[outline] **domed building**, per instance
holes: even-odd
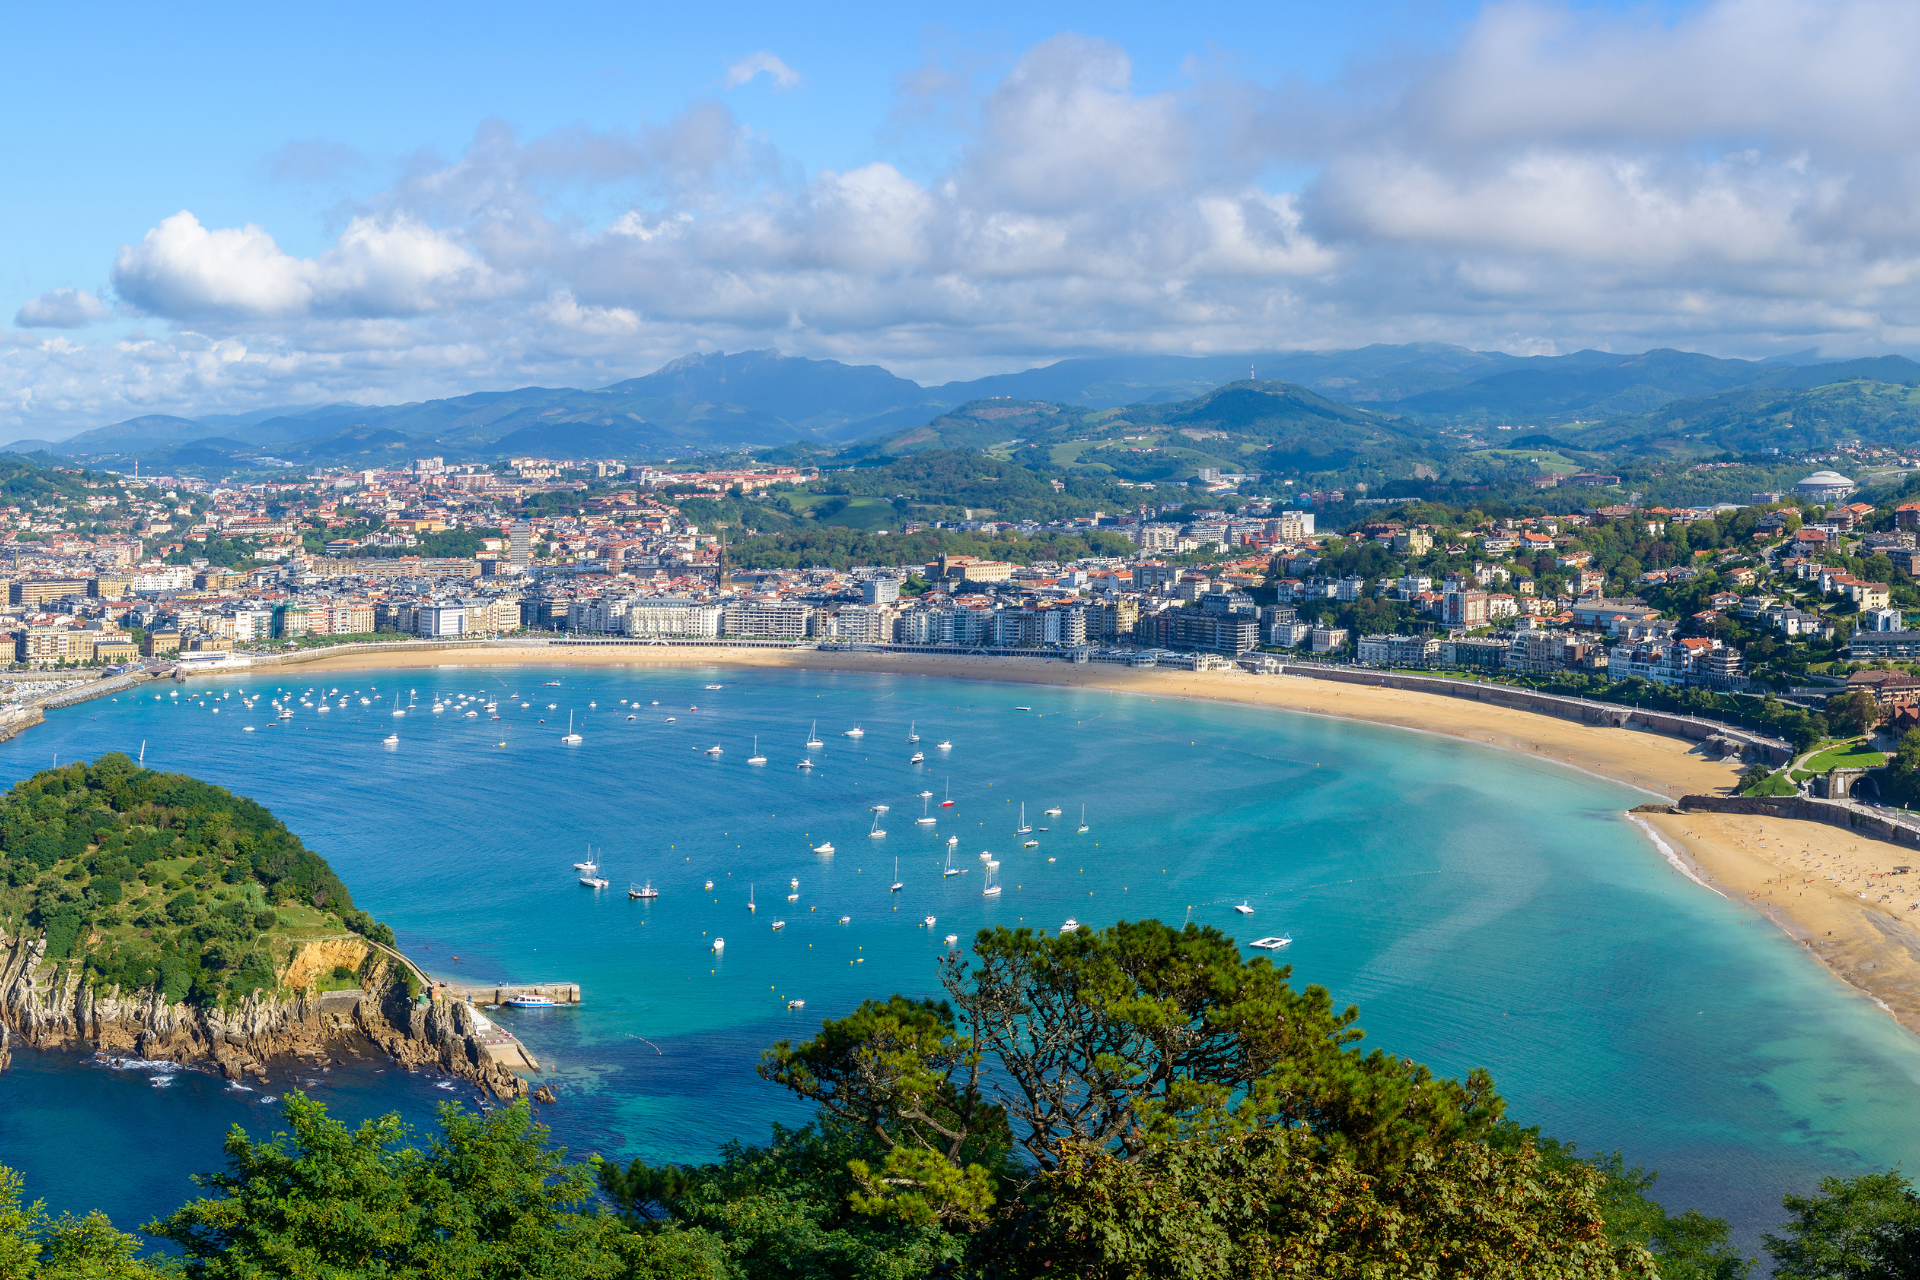
[[[1806,477],[1793,486],[1796,496],[1820,503],[1828,503],[1840,501],[1852,494],[1857,486],[1853,480],[1832,470],[1821,470]]]

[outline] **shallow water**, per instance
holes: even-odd
[[[1531,759],[1389,729],[1255,708],[920,677],[776,671],[515,668],[328,674],[350,706],[270,728],[269,712],[187,695],[276,689],[292,678],[226,677],[64,711],[0,749],[0,779],[115,748],[210,779],[265,802],[319,851],[430,972],[458,979],[579,981],[583,1007],[500,1013],[552,1070],[562,1103],[542,1113],[572,1150],[693,1161],[805,1112],[752,1073],[759,1050],[888,991],[931,992],[945,937],[990,925],[1199,919],[1243,939],[1290,932],[1295,975],[1360,1006],[1370,1041],[1452,1073],[1487,1066],[1522,1122],[1662,1170],[1662,1198],[1732,1217],[1748,1243],[1776,1220],[1779,1195],[1822,1174],[1890,1164],[1920,1149],[1920,1057],[1914,1040],[1753,912],[1681,877],[1622,815],[1639,794]],[[144,1077],[27,1053],[0,1083],[0,1155],[56,1208],[104,1207],[128,1225],[184,1199],[183,1170],[214,1167],[227,1123],[271,1126],[272,1110],[201,1075],[156,1090]],[[336,1070],[321,1094],[355,1118],[395,1106],[420,1119],[449,1092],[370,1063]],[[500,698],[500,720],[429,711],[433,697],[483,691]],[[582,889],[572,867],[592,844],[612,890]],[[983,899],[981,850],[1000,859],[1004,893]],[[1022,802],[1036,831],[1032,850],[1014,832]],[[627,882],[652,882],[658,901],[628,901]],[[384,707],[413,690],[417,708],[396,721]],[[948,835],[965,876],[942,877]],[[928,762],[909,765],[911,721]],[[560,744],[571,710],[584,743]],[[157,1171],[141,1150],[180,1151]],[[926,789],[937,824],[917,826]],[[768,764],[746,765],[755,733]],[[801,746],[815,718],[825,747]],[[879,802],[885,837],[867,835]]]

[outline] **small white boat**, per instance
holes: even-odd
[[[747,761],[750,765],[763,765],[767,763],[767,759],[757,751],[757,735],[753,739],[753,755],[750,756]]]
[[[1070,933],[1078,932],[1082,927],[1075,919],[1070,918],[1063,923],[1058,932],[1063,936]]]
[[[670,724],[676,722],[676,718],[671,716],[666,718],[665,722]]]
[[[593,875],[582,875],[579,882],[583,885],[598,890],[607,888],[609,883],[606,879]]]
[[[838,919],[838,923],[842,925],[850,924],[850,916],[844,915]]]
[[[390,733],[387,737],[382,740],[384,745],[397,745],[400,740],[399,735],[397,733]]]
[[[830,855],[836,852],[831,842],[824,842],[819,846],[813,847],[812,851],[817,854],[823,854]]]
[[[1020,824],[1014,833],[1024,835],[1031,833],[1032,829],[1025,816],[1024,805],[1024,801],[1021,806],[1020,817]]]
[[[781,920],[776,920],[771,923],[771,929],[775,931],[783,930],[785,927],[785,921]]]
[[[716,937],[712,943],[711,950],[715,952],[721,952],[724,948],[724,939]]]
[[[797,877],[792,877],[790,880],[790,888],[796,890],[799,885],[799,881]]]
[[[1255,940],[1248,945],[1256,948],[1270,950],[1277,950],[1289,945],[1292,940],[1289,934],[1276,937],[1268,937]]]
[[[718,690],[724,687],[722,684],[709,684],[703,687],[708,690]]]
[[[1063,812],[1061,808],[1057,806],[1053,806],[1043,810],[1043,816],[1060,816]]]
[[[723,753],[722,748],[717,744],[705,751],[704,754],[711,757],[720,757]]]
[[[575,870],[591,873],[597,870],[597,863],[593,858],[590,849],[587,860],[573,864]]]
[[[1254,913],[1254,909],[1250,905],[1248,901],[1243,900],[1243,903],[1236,905],[1233,909],[1236,913],[1244,915],[1250,915]]]
[[[477,718],[478,712],[474,710],[469,710],[465,712],[465,718]]]
[[[796,893],[790,893],[787,897],[788,902],[792,902],[797,901],[799,895]]]
[[[872,826],[868,834],[872,838],[880,838],[886,835],[886,831],[879,826],[880,814],[876,806]]]
[[[788,1000],[786,1007],[791,1010],[798,1010],[804,1008],[806,1002],[801,999]]]
[[[853,728],[844,732],[843,736],[854,739],[858,739],[864,737],[864,729],[857,725]]]
[[[937,749],[942,751],[951,750],[951,743],[948,741],[942,741],[937,744]]]
[[[516,1008],[551,1008],[556,1007],[556,1002],[548,996],[528,993],[509,997],[503,1002],[507,1007]]]
[[[796,769],[805,770],[810,770],[814,767],[810,759],[804,759],[796,765]]]
[[[1090,829],[1085,818],[1085,806],[1083,806],[1080,824],[1077,830],[1080,833],[1087,833]]]
[[[951,947],[956,944],[958,940],[958,934],[950,934],[945,936],[945,944]]]
[[[923,926],[929,928],[933,928],[936,922],[936,917],[932,915],[924,917]]]
[[[810,725],[808,737],[804,745],[809,750],[822,748],[824,744],[817,736],[817,720]]]
[[[657,899],[659,895],[658,891],[653,890],[649,881],[646,885],[638,888],[629,883],[629,899]]]
[[[636,716],[630,714],[626,717],[626,721],[631,722],[635,720]]]
[[[949,837],[946,843],[950,849],[959,843],[959,839],[957,835]]]
[[[1032,710],[1031,706],[1025,706],[1023,705],[1014,707],[1015,710],[1024,712]]]
[[[243,726],[242,732],[250,733],[255,731],[254,726]]]
[[[896,856],[895,865],[895,881],[890,887],[890,892],[897,892],[904,888],[904,884],[899,880],[898,871],[898,859]]]
[[[1039,843],[1037,840],[1030,839],[1023,842],[1022,848],[1034,848],[1038,847]]]
[[[704,882],[704,889],[710,891],[713,889],[713,881],[709,879]]]
[[[924,762],[924,753],[917,751],[912,754],[909,760],[910,765]]]

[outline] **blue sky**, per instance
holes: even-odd
[[[1003,370],[1082,353],[1252,350],[1430,339],[1527,352],[1670,345],[1748,356],[1816,346],[1831,354],[1915,349],[1914,76],[1920,24],[1911,5],[1728,0],[1699,5],[1359,4],[840,6],[335,6],[320,20],[274,7],[23,9],[12,16],[4,65],[0,281],[0,435],[56,434],[143,412],[206,412],[335,399],[383,402],[531,383],[594,385],[634,375],[693,349],[763,347],[888,366],[927,380]]]

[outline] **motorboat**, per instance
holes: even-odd
[[[804,1008],[806,1002],[802,999],[793,999],[788,1001],[786,1007],[790,1010],[798,1010]]]
[[[1075,919],[1070,918],[1063,923],[1058,932],[1062,936],[1072,933],[1078,932],[1082,927]]]
[[[786,924],[785,920],[776,920],[770,923],[772,931],[779,931],[784,929]]]
[[[951,742],[943,740],[937,744],[937,749],[943,751],[951,750]]]
[[[503,1002],[507,1007],[531,1009],[536,1008],[556,1008],[556,1002],[548,996],[531,993],[524,993],[509,997]]]
[[[629,885],[629,899],[657,899],[659,895],[658,891],[652,889],[650,882],[639,888]]]
[[[1054,806],[1043,810],[1043,816],[1047,816],[1052,817],[1061,815],[1063,811],[1059,806]]]
[[[823,854],[830,855],[835,853],[835,849],[830,841],[819,846],[813,847],[812,851],[817,854]]]
[[[864,737],[864,729],[857,725],[853,728],[844,732],[843,736],[850,738],[857,739]]]
[[[929,928],[933,928],[936,922],[936,917],[932,915],[924,917],[923,926]]]
[[[716,744],[705,751],[704,754],[711,757],[720,757],[723,753],[722,748]]]
[[[382,740],[383,744],[391,746],[399,743],[400,739],[398,734],[395,732],[390,734]],[[251,732],[251,727],[247,731]]]
[[[715,952],[719,952],[723,951],[725,943],[723,938],[716,937],[711,946],[711,950]]]
[[[958,934],[948,934],[944,940],[946,945],[950,947],[954,945],[958,942]]]
[[[801,770],[810,770],[814,767],[810,759],[804,759],[795,766]]]
[[[582,875],[579,882],[583,885],[597,890],[607,888],[610,881],[596,875]]]
[[[909,764],[918,764],[924,762],[924,753],[917,751],[912,754],[909,760]]]
[[[1254,914],[1254,910],[1248,901],[1243,901],[1243,903],[1236,905],[1233,909],[1236,913],[1244,915],[1250,915]]]

